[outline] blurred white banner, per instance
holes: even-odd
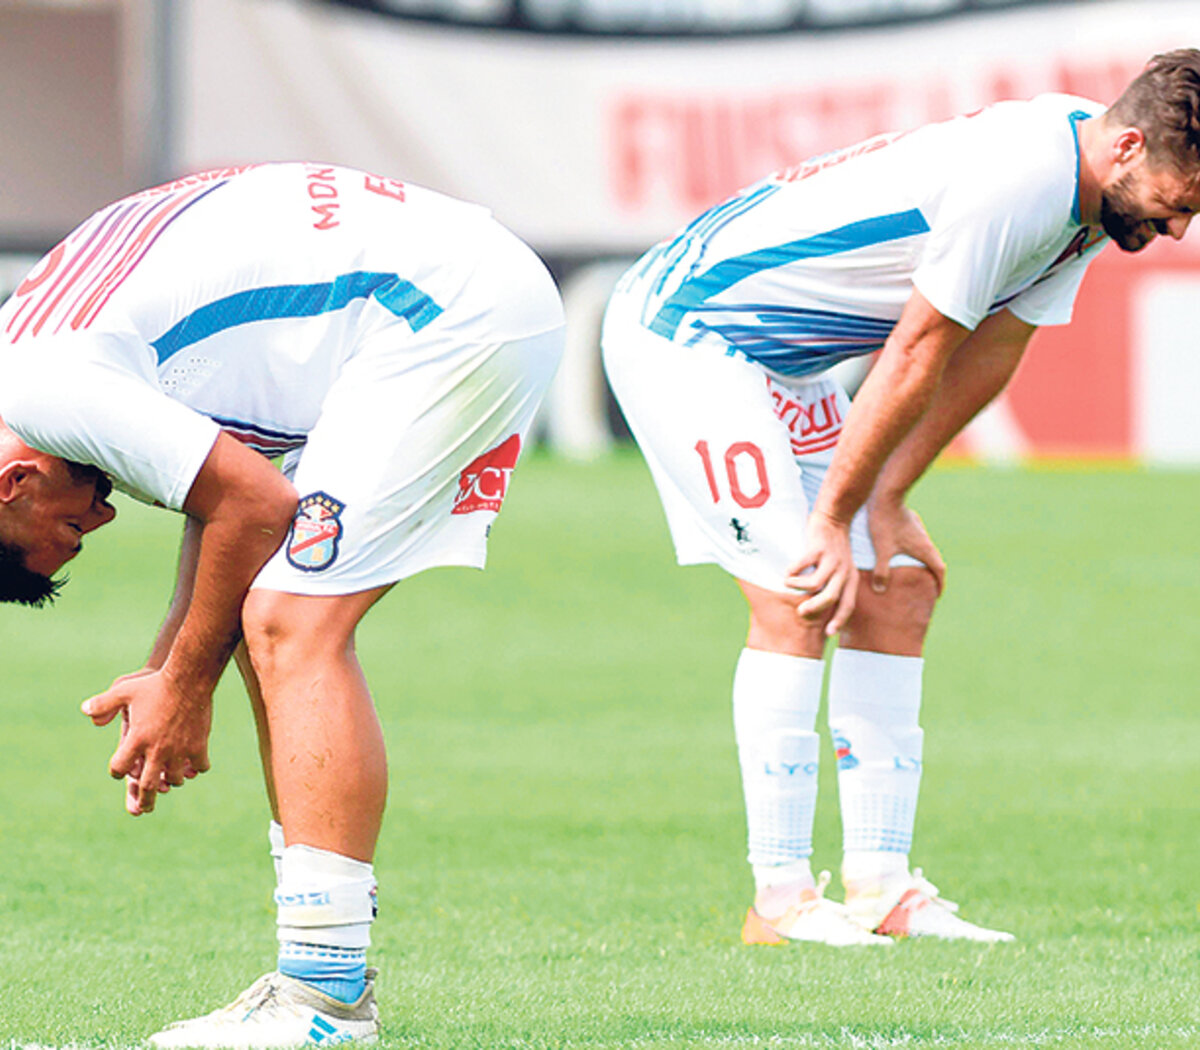
[[[490,205],[500,218],[545,253],[637,252],[739,187],[777,168],[882,131],[909,127],[1007,97],[1060,89],[1108,102],[1153,52],[1200,42],[1200,6],[1193,1],[1091,2],[1083,19],[1077,5],[1017,9],[864,32],[785,33],[744,39],[654,40],[557,37],[422,25],[351,8],[286,0],[192,0],[182,30],[185,48],[177,168],[193,169],[279,157],[335,161],[385,172]]]

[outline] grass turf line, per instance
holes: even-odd
[[[1197,1043],[1196,770],[1199,735],[1193,713],[1200,548],[1187,508],[1200,505],[1200,477],[1189,473],[948,471],[931,474],[915,499],[952,569],[929,644],[924,715],[927,761],[914,860],[971,919],[1017,932],[1017,945],[900,944],[890,950],[744,949],[736,938],[750,890],[727,693],[745,625],[740,597],[716,568],[675,569],[662,515],[640,459],[627,452],[603,463],[576,466],[537,456],[522,465],[493,536],[489,571],[437,570],[400,585],[363,623],[359,647],[388,735],[393,785],[378,861],[382,913],[374,935],[387,1047],[1134,1047],[1167,1050]],[[92,729],[76,705],[142,660],[168,593],[179,519],[123,502],[121,521],[91,537],[57,610],[0,612],[6,664],[0,701],[7,747],[0,787],[4,877],[0,882],[0,1044],[124,1048],[168,1021],[218,1007],[274,962],[265,807],[247,706],[233,677],[219,690],[211,774],[162,800],[155,816],[131,821],[104,770],[116,735]],[[832,764],[825,750],[815,863],[836,868],[838,832]]]

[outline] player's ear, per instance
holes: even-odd
[[[1138,128],[1134,126],[1126,126],[1119,131],[1113,142],[1113,156],[1116,163],[1124,165],[1136,160],[1138,156],[1144,153],[1146,148],[1145,134]]]
[[[28,490],[29,484],[38,469],[36,464],[17,458],[0,465],[0,504],[10,503]]]

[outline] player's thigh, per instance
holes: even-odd
[[[768,589],[782,590],[787,571],[801,551],[808,506],[786,430],[774,414],[763,371],[743,358],[678,346],[635,325],[607,325],[605,336],[605,363],[611,386],[650,468],[664,506],[680,564],[715,562],[736,577]]]
[[[562,330],[532,336],[461,344],[453,331],[424,333],[424,340],[369,346],[352,358],[332,385],[320,417],[294,467],[293,479],[301,498],[289,538],[254,582],[257,589],[312,595],[346,595],[393,583],[430,567],[448,565],[484,566],[488,528],[500,509],[535,414],[561,355]]]
[[[365,614],[390,588],[381,586],[361,591],[335,595],[308,595],[257,588],[249,593],[244,603],[242,616],[246,655],[249,659],[249,671],[254,672],[267,651],[287,651],[289,659],[297,654],[306,655],[348,653],[352,648],[355,629]]]

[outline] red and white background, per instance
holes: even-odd
[[[380,171],[484,203],[553,262],[571,313],[571,345],[550,412],[550,435],[567,450],[591,452],[609,440],[596,352],[598,313],[620,266],[706,207],[769,171],[882,131],[909,127],[1002,99],[1052,90],[1109,101],[1155,51],[1200,44],[1200,5],[1193,0],[1134,0],[1019,4],[1013,0],[687,0],[642,5],[598,0],[177,0],[171,123],[173,173],[276,158],[334,161]],[[1191,243],[1157,245],[1133,258],[1109,247],[1092,266],[1070,328],[1043,330],[1009,392],[966,433],[956,450],[988,458],[1084,456],[1200,465],[1200,425],[1192,406],[1199,390],[1200,228]],[[757,11],[760,32],[672,33],[652,15],[671,9],[701,25],[706,11],[742,31]]]

